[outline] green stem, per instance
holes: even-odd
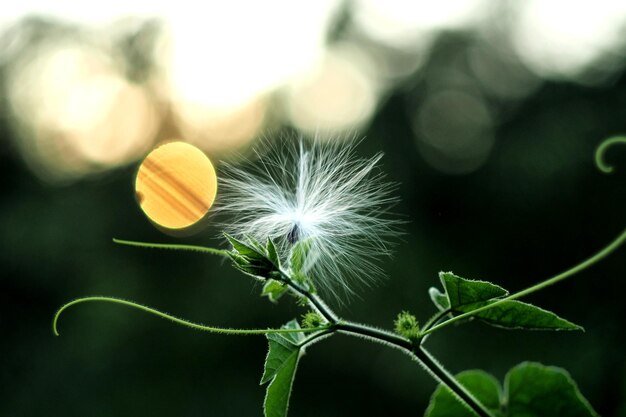
[[[320,314],[330,323],[334,325],[338,322],[337,316],[323,300],[315,294],[312,293],[296,283],[288,274],[281,270],[281,281],[299,295],[304,297],[309,300],[309,302],[314,309]]]
[[[193,245],[177,244],[165,244],[142,242],[123,240],[114,238],[113,241],[118,244],[130,246],[146,248],[179,250],[200,252],[227,257],[229,252],[230,251],[225,250],[207,247]]]
[[[422,335],[424,336],[460,320],[470,317],[478,313],[497,306],[507,301],[520,298],[555,284],[580,272],[588,268],[606,257],[622,245],[626,240],[626,228],[619,236],[603,249],[581,263],[559,274],[537,284],[489,304],[471,311],[464,313],[449,319],[423,332]]]
[[[453,311],[450,309],[446,309],[437,313],[432,317],[428,320],[422,328],[422,333],[430,328],[438,322],[443,318],[451,313]]]
[[[313,334],[301,341],[298,345],[299,348],[303,348],[310,345],[311,344],[315,341],[325,336],[328,336],[334,333],[336,330],[332,324],[331,327],[328,328],[319,332]]]
[[[72,301],[62,306],[57,312],[54,317],[52,325],[53,332],[55,336],[59,336],[57,325],[60,315],[68,308],[79,303],[90,302],[107,302],[124,305],[138,309],[193,329],[215,333],[223,334],[246,335],[257,335],[275,333],[286,333],[313,332],[323,330],[328,330],[331,326],[323,326],[314,328],[300,329],[236,329],[207,326],[195,323],[173,316],[143,305],[122,299],[111,297],[96,296],[80,298]]]
[[[339,321],[335,327],[336,330],[351,334],[359,335],[382,342],[394,345],[395,346],[410,351],[413,349],[413,344],[408,340],[394,333],[362,324],[345,321]]]
[[[302,296],[306,297],[309,301],[330,323],[329,328],[317,334],[302,342],[301,346],[305,346],[317,338],[337,331],[351,335],[363,337],[378,342],[401,349],[416,359],[439,381],[447,386],[459,399],[465,403],[481,417],[493,417],[491,413],[463,387],[429,354],[420,346],[416,346],[409,340],[395,333],[358,323],[341,320],[335,314],[319,297],[303,288],[292,280],[287,273],[281,271],[281,279],[293,291]]]
[[[372,327],[362,324],[350,322],[339,321],[332,331],[336,330],[351,335],[355,335],[365,337],[372,340],[399,348],[418,360],[429,372],[435,379],[443,384],[474,411],[479,417],[493,417],[492,413],[463,386],[421,346],[416,346],[410,341],[394,333]]]
[[[421,346],[417,346],[413,351],[415,356],[439,381],[445,385],[464,402],[480,417],[493,417],[493,414],[464,387],[426,350]]]

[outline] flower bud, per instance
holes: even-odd
[[[394,322],[394,328],[397,333],[402,336],[412,341],[417,340],[420,336],[419,324],[415,316],[406,311],[400,312]]]

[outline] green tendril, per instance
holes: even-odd
[[[561,273],[528,288],[484,306],[456,316],[430,328],[422,333],[422,335],[427,335],[439,329],[455,322],[472,316],[478,313],[495,307],[507,301],[517,299],[538,291],[555,284],[580,272],[592,266],[609,255],[626,242],[626,229],[619,236],[603,249],[591,257],[575,266]]]
[[[609,148],[616,144],[626,144],[626,136],[617,136],[604,140],[598,147],[595,154],[595,162],[598,169],[604,173],[612,173],[614,169],[613,166],[607,164],[604,159],[605,154],[608,149]]]
[[[228,251],[220,249],[193,245],[175,244],[166,244],[143,242],[132,241],[124,240],[113,238],[113,242],[123,245],[146,248],[157,249],[166,249],[186,251],[193,251],[228,257]]]
[[[424,330],[421,334],[424,336],[460,320],[470,317],[478,313],[495,307],[507,301],[520,298],[555,284],[580,272],[590,267],[606,257],[616,250],[626,242],[626,230],[625,230],[608,245],[591,257],[575,266],[561,273],[530,287],[489,304],[471,311],[458,315]],[[598,147],[595,154],[595,162],[599,170],[605,173],[609,173],[613,172],[613,166],[607,165],[603,158],[608,148],[616,144],[626,144],[626,136],[617,136],[608,139],[601,143]],[[432,324],[437,323],[434,320]]]
[[[239,329],[215,327],[207,326],[199,324],[164,313],[153,308],[133,302],[113,297],[95,296],[80,298],[72,301],[62,306],[55,315],[52,324],[52,329],[55,336],[59,336],[57,325],[60,316],[65,310],[74,305],[86,302],[106,302],[124,305],[144,311],[183,326],[202,331],[221,334],[244,335],[258,335],[274,333],[294,333],[305,332],[309,333],[329,329],[329,325],[312,328],[302,329]]]

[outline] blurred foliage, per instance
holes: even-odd
[[[154,228],[143,216],[133,197],[134,165],[62,187],[52,187],[35,178],[19,158],[3,126],[0,147],[1,198],[0,203],[0,333],[0,415],[41,416],[100,416],[123,415],[150,416],[261,415],[264,390],[259,384],[266,347],[265,337],[229,337],[197,333],[134,311],[110,305],[86,305],[75,308],[60,324],[61,337],[53,338],[50,326],[55,309],[75,296],[108,295],[130,299],[206,324],[247,327],[277,326],[302,312],[290,303],[273,304],[258,296],[259,286],[218,259],[197,254],[137,249],[113,245],[112,238],[211,245],[221,244],[215,227],[191,238],[169,238]],[[342,316],[390,328],[398,311],[408,309],[422,321],[434,312],[426,291],[437,283],[440,269],[485,279],[516,291],[573,265],[608,243],[626,224],[626,153],[617,149],[607,156],[617,166],[615,175],[603,176],[593,166],[593,151],[599,142],[610,135],[626,132],[626,77],[623,73],[606,83],[592,87],[547,81],[525,100],[503,108],[507,113],[494,128],[495,144],[486,162],[478,169],[466,175],[448,175],[432,168],[416,150],[408,104],[425,86],[426,74],[444,73],[450,62],[433,58],[424,69],[394,91],[378,110],[359,148],[365,155],[384,150],[384,168],[391,180],[398,182],[402,202],[394,209],[407,221],[397,257],[383,266],[390,278],[341,309]],[[476,324],[449,328],[427,341],[431,351],[453,372],[480,368],[501,379],[513,365],[527,359],[567,369],[593,407],[604,417],[625,412],[626,373],[625,294],[626,252],[623,248],[599,266],[528,299],[583,326],[587,332],[505,332]],[[429,375],[399,352],[347,338],[334,337],[311,348],[300,363],[290,407],[293,416],[421,415],[436,385]],[[433,57],[462,57],[468,47],[466,42],[438,42]],[[311,394],[325,396],[321,404]]]

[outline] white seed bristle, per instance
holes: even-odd
[[[339,300],[354,293],[355,284],[370,284],[382,273],[376,263],[376,258],[390,254],[388,239],[397,234],[397,221],[386,217],[388,209],[396,200],[391,194],[396,189],[394,185],[383,181],[383,175],[376,167],[383,154],[367,159],[358,158],[354,151],[354,143],[336,143],[299,140],[280,146],[268,146],[268,153],[257,152],[259,159],[251,171],[228,165],[220,179],[220,199],[219,210],[230,214],[231,222],[224,225],[225,231],[235,236],[251,236],[262,242],[269,238],[273,239],[283,260],[288,259],[290,249],[295,241],[305,239],[309,240],[310,254],[305,265],[306,272],[320,291]]]

